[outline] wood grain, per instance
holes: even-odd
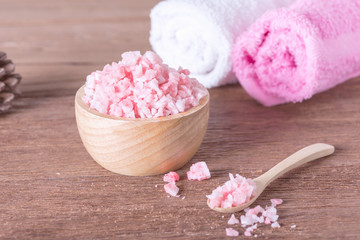
[[[359,239],[360,231],[359,219],[360,205],[360,78],[356,78],[300,104],[287,104],[271,108],[265,108],[254,101],[237,85],[210,90],[211,97],[209,127],[203,143],[195,156],[179,173],[182,179],[179,183],[180,195],[187,198],[168,198],[162,189],[162,176],[144,177],[126,177],[109,172],[93,161],[82,144],[76,128],[73,103],[76,90],[84,83],[86,75],[110,62],[119,60],[121,53],[128,50],[150,50],[148,41],[149,23],[149,10],[156,4],[157,0],[117,1],[74,0],[56,1],[34,0],[2,0],[1,4],[0,25],[0,47],[17,65],[17,71],[25,77],[22,83],[23,97],[17,101],[15,109],[0,119],[0,239],[224,239],[228,216],[223,217],[207,208],[205,195],[225,181],[229,172],[241,174],[248,177],[256,177],[295,151],[307,145],[318,142],[326,142],[337,147],[334,155],[305,165],[273,182],[255,203],[263,205],[269,204],[269,198],[284,198],[284,204],[278,207],[282,228],[273,230],[266,226],[260,226],[256,233],[264,233],[263,239]],[[212,179],[200,182],[186,181],[186,172],[193,162],[206,161],[212,173]],[[298,225],[295,229],[289,229],[292,224]]]

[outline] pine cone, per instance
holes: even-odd
[[[20,92],[18,88],[18,84],[19,84],[22,78],[21,75],[17,74],[14,73],[15,69],[15,65],[14,64],[11,60],[7,59],[7,57],[6,53],[0,51],[0,114],[10,109],[13,100],[16,96],[20,95]]]

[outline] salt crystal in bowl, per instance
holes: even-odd
[[[184,112],[164,117],[154,118],[124,118],[107,115],[90,108],[83,100],[84,92],[84,86],[77,91],[75,99],[75,112],[78,129],[83,143],[88,152],[94,160],[106,169],[119,174],[134,176],[144,176],[161,174],[181,168],[184,165],[192,158],[200,146],[204,137],[207,128],[209,115],[209,96],[208,92],[200,101],[200,104]]]

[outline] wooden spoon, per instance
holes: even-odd
[[[260,195],[269,184],[286,173],[293,169],[311,161],[330,155],[334,152],[335,149],[334,146],[322,143],[318,143],[306,147],[298,151],[276,165],[268,171],[262,175],[254,179],[256,186],[256,195],[247,203],[236,207],[228,208],[211,208],[214,210],[223,213],[234,213],[242,210],[250,206]],[[209,198],[207,203],[210,208]]]

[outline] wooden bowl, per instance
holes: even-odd
[[[150,119],[136,119],[122,118],[106,115],[89,108],[89,107],[82,99],[84,92],[84,86],[77,91],[75,99],[75,112],[78,129],[83,143],[88,152],[93,158],[98,163],[106,169],[119,174],[135,176],[143,176],[161,174],[178,169],[185,165],[193,156],[200,146],[205,134],[207,128],[209,115],[209,94],[202,98],[199,106],[194,107],[185,112],[170,116]]]

